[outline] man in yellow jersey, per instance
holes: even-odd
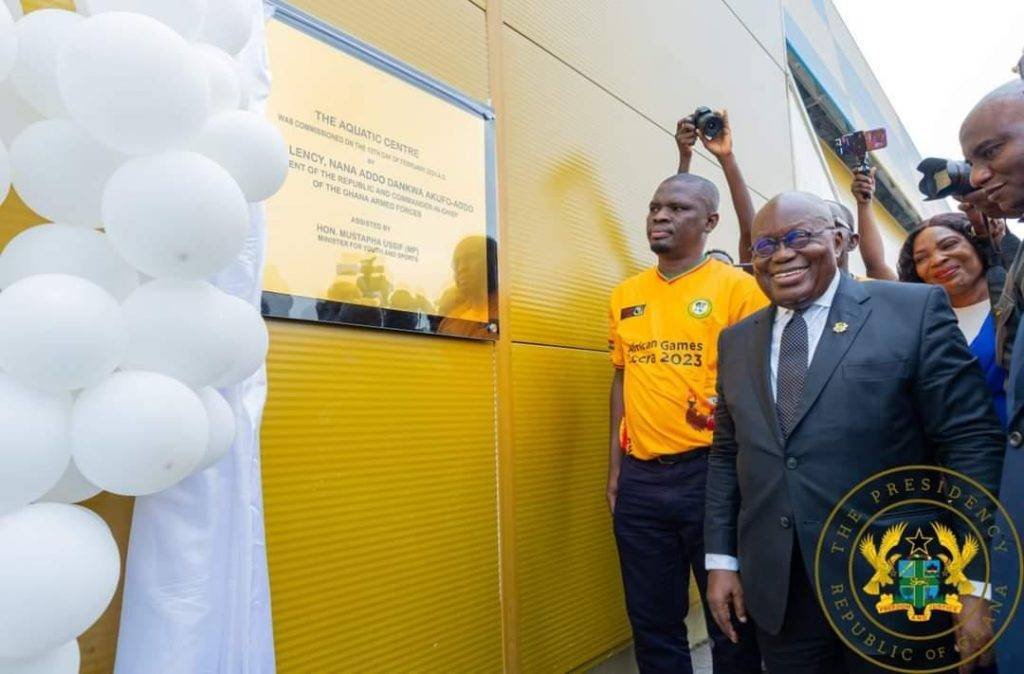
[[[613,291],[610,304],[610,349],[615,371],[611,393],[611,451],[607,494],[613,517],[628,611],[633,631],[636,656],[641,672],[693,672],[684,620],[689,606],[689,575],[692,567],[703,599],[707,592],[702,527],[708,448],[711,443],[717,367],[717,343],[720,332],[768,303],[750,275],[703,254],[707,236],[718,222],[718,191],[710,181],[691,174],[678,174],[661,183],[649,204],[647,234],[652,251],[658,255],[658,265],[625,281]],[[732,644],[709,616],[707,625],[713,642],[714,673],[760,673],[760,658],[750,626],[738,626],[748,636]]]

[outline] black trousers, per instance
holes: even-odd
[[[847,648],[832,629],[819,604],[799,549],[794,544],[790,575],[789,593],[783,627],[778,635],[771,635],[757,628],[757,639],[769,674],[882,674],[890,671],[875,666]]]
[[[752,624],[738,625],[741,637],[739,644],[732,644],[719,629],[707,610],[706,597],[707,575],[704,565],[703,523],[707,462],[707,452],[700,451],[687,460],[671,464],[623,458],[614,522],[628,614],[633,632],[636,658],[642,674],[688,674],[693,671],[684,620],[689,608],[689,576],[692,568],[699,588],[712,645],[712,656],[715,674],[761,674],[761,661]]]

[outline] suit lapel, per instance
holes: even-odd
[[[754,343],[747,361],[750,369],[750,380],[755,383],[754,388],[768,427],[780,448],[784,445],[771,388],[770,366],[772,331],[775,319],[776,310],[773,306],[766,311],[760,312],[755,320]]]
[[[869,297],[859,282],[844,274],[841,279],[821,336],[808,371],[802,396],[800,410],[793,426],[794,430],[813,405],[832,376],[840,361],[851,346],[865,323],[870,313],[870,308],[864,304]]]

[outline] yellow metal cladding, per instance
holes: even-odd
[[[603,349],[607,346],[607,296],[614,285],[650,262],[644,234],[645,206],[659,181],[671,172],[677,160],[671,137],[514,31],[506,28],[504,38],[507,113],[503,120],[507,134],[509,237],[512,265],[504,273],[511,286],[511,328],[513,340]]]
[[[515,345],[512,352],[516,499],[518,589],[521,663],[523,672],[565,671],[598,657],[630,638],[624,607],[615,545],[603,487],[607,476],[608,416],[608,393],[612,369],[606,353],[532,345]]]
[[[496,505],[494,351],[493,344],[271,321],[271,349],[268,365],[271,394],[263,421],[262,444],[267,537],[278,669],[282,672],[488,672],[501,670],[501,652]]]
[[[676,121],[700,105],[728,109],[740,143],[738,151],[747,179],[753,188],[768,196],[791,187],[791,151],[788,134],[777,130],[788,128],[784,70],[752,36],[748,29],[724,2],[717,0],[677,2],[602,0],[503,0],[503,10],[507,24],[580,74],[668,132],[674,132]],[[616,133],[609,118],[606,124],[593,129],[592,143],[602,142],[608,133]],[[583,108],[570,97],[557,97],[550,103],[576,110]],[[623,167],[638,168],[640,158],[626,154],[619,155]],[[781,9],[775,5],[776,31],[781,35]],[[757,0],[766,8],[771,6],[770,0]]]
[[[458,89],[476,100],[487,100],[490,95],[488,84],[485,15],[480,6],[467,0],[374,0],[370,3],[347,0],[293,0],[292,4],[301,9],[390,55]]]

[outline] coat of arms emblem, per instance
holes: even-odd
[[[970,593],[974,587],[963,572],[980,550],[979,542],[970,534],[965,535],[962,546],[950,527],[936,522],[930,523],[935,536],[927,536],[920,527],[913,536],[904,536],[907,524],[903,522],[887,528],[877,546],[873,535],[867,533],[857,547],[860,553],[873,569],[873,574],[862,589],[867,594],[880,597],[874,608],[880,614],[904,610],[908,619],[914,622],[930,621],[933,611],[941,611],[955,614],[961,611],[960,595]],[[946,553],[930,554],[929,546],[936,538]],[[899,552],[905,545],[909,543],[909,551]]]

